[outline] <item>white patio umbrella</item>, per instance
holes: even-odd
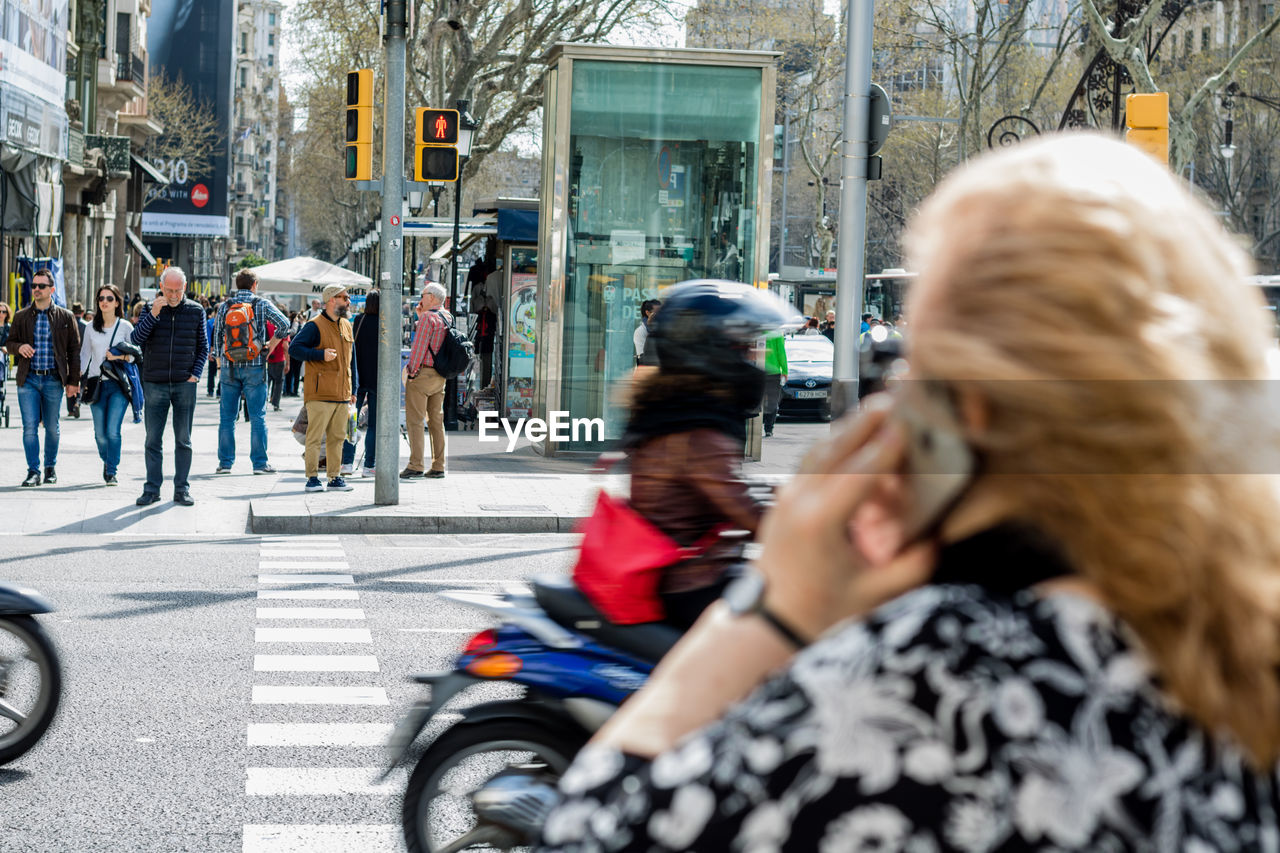
[[[350,294],[356,296],[367,294],[372,285],[372,279],[355,272],[330,264],[313,257],[302,256],[254,267],[253,271],[258,277],[260,291],[281,294],[299,294],[319,296],[325,287],[331,284],[340,284],[346,286]]]

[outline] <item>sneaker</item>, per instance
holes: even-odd
[[[36,470],[29,470],[26,478],[20,485],[24,487],[28,487],[39,486],[41,482],[40,472]]]
[[[195,503],[189,492],[180,492],[174,494],[173,501],[175,503],[184,506],[193,506]]]
[[[273,466],[267,464],[259,468],[255,468],[253,472],[256,475],[268,475],[277,473]]]
[[[376,469],[373,467],[362,467],[362,477],[374,477],[376,474]]]
[[[425,472],[407,468],[400,472],[399,476],[401,480],[419,479],[425,477]]]
[[[355,488],[348,483],[340,476],[329,480],[327,486],[327,490],[332,491],[351,491]]]
[[[304,490],[307,492],[314,492],[323,491],[324,485],[318,477],[310,477],[307,481]]]
[[[45,467],[43,481],[46,484],[57,484],[57,477],[55,469],[52,467]]]
[[[225,466],[219,465],[216,469],[214,473],[219,475],[224,474],[229,474],[232,470],[230,466]]]
[[[446,472],[442,470],[430,470],[424,473],[425,478],[430,478],[437,479],[446,477]]]
[[[354,470],[354,466],[350,464],[343,464],[340,468],[340,475],[345,476],[353,476],[355,472]]]
[[[116,475],[110,474],[104,476],[104,484],[107,486],[118,486],[118,481]]]

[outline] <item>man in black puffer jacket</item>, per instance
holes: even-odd
[[[186,276],[180,268],[171,266],[161,276],[160,293],[148,310],[141,313],[131,340],[143,350],[142,378],[143,382],[146,432],[145,456],[147,477],[143,492],[136,502],[140,507],[157,502],[163,477],[163,431],[172,406],[175,447],[174,501],[185,506],[193,505],[188,480],[192,456],[191,436],[198,383],[207,360],[209,349],[204,311],[197,302],[185,298]]]

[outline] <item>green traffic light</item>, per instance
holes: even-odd
[[[345,171],[345,176],[348,180],[357,178],[357,154],[355,146],[350,146],[346,148]]]

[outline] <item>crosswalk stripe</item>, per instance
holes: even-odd
[[[349,585],[354,583],[354,577],[350,574],[314,573],[267,573],[258,575],[258,583],[263,584],[321,584],[325,583]]]
[[[357,608],[314,607],[260,607],[256,609],[257,619],[319,619],[342,620],[361,620],[365,619],[364,610]]]
[[[372,638],[369,630],[364,628],[267,628],[257,627],[255,631],[255,643],[372,643]]]
[[[258,599],[284,599],[307,600],[359,600],[359,593],[353,590],[341,590],[337,589],[323,590],[258,590],[257,595]]]
[[[301,543],[320,542],[337,543],[341,540],[335,535],[286,535],[284,536],[268,536],[260,538],[260,543],[264,544],[279,543]]]
[[[290,547],[292,548],[262,548],[259,552],[260,559],[284,557],[297,558],[335,558],[340,559],[344,557],[345,553],[342,549],[324,548],[320,549],[302,548]]]
[[[376,657],[371,655],[254,655],[254,670],[260,672],[379,672],[379,665]]]
[[[387,705],[389,702],[385,688],[364,685],[352,686],[267,685],[254,685],[252,692],[252,704],[285,705],[289,704],[310,705]]]
[[[374,767],[248,767],[246,771],[245,795],[250,796],[343,796],[350,795],[395,796],[404,792],[407,782],[406,771],[398,769],[385,779],[381,779],[382,768]]]
[[[335,747],[379,746],[386,744],[393,729],[392,724],[302,723],[257,723],[248,725],[248,745],[254,747],[330,746]]]
[[[350,569],[349,563],[345,560],[302,561],[298,560],[285,560],[283,561],[260,561],[258,568],[263,569]]]
[[[362,824],[336,825],[244,825],[242,853],[350,853],[355,850],[364,853],[398,853],[403,849],[399,827],[393,824]]]

